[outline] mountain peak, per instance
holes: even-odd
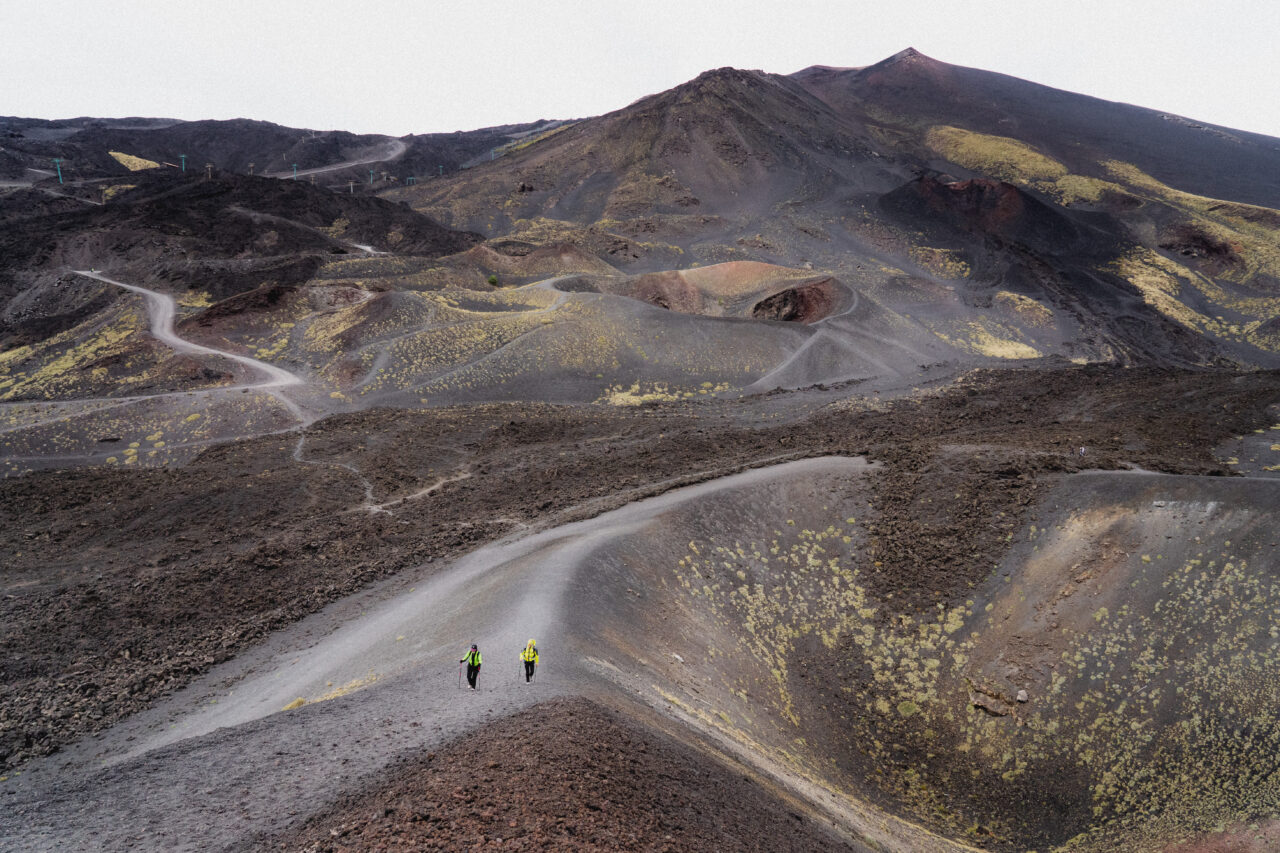
[[[756,70],[748,70],[735,68],[731,66],[726,66],[703,72],[687,84],[703,84],[719,82],[734,82],[753,81],[759,79],[763,72]]]
[[[936,81],[949,76],[953,67],[929,57],[912,47],[909,47],[856,73],[872,81],[897,80],[908,78],[924,78]]]
[[[711,95],[723,97],[731,93],[757,92],[766,85],[772,76],[760,70],[749,70],[730,67],[722,67],[703,72],[695,78],[672,89],[647,97],[636,103],[667,103],[684,99],[705,97]]]
[[[870,67],[882,69],[895,66],[904,65],[910,67],[936,67],[944,65],[912,47],[907,48]]]
[[[942,73],[947,68],[946,64],[933,59],[912,47],[908,47],[869,66],[845,67],[822,65],[812,65],[790,75],[790,77],[804,84],[815,83],[821,85],[834,81],[864,74],[877,75],[890,69],[906,70],[913,69],[926,70],[934,74]]]
[[[913,59],[923,59],[928,60],[929,58],[911,46],[907,48],[899,52],[888,58],[885,62],[895,62]]]

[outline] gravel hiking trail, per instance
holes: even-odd
[[[303,384],[305,380],[282,368],[254,358],[197,344],[180,337],[175,332],[176,304],[172,297],[162,293],[119,281],[93,271],[73,270],[75,274],[91,278],[129,290],[145,297],[150,321],[150,332],[159,340],[176,351],[196,355],[210,355],[226,358],[248,367],[264,375],[264,382],[243,386],[265,390],[276,389]]]
[[[47,412],[45,417],[27,420],[0,429],[0,434],[21,432],[85,415],[92,416],[119,409],[154,406],[163,408],[168,402],[200,395],[207,400],[226,399],[227,395],[240,392],[257,391],[267,395],[287,413],[287,418],[296,422],[267,432],[304,429],[326,413],[322,408],[301,405],[287,390],[304,390],[308,384],[305,379],[279,366],[248,356],[199,344],[181,337],[175,331],[176,301],[169,295],[115,279],[93,270],[70,270],[75,274],[130,291],[144,297],[151,336],[177,353],[228,360],[250,370],[249,380],[230,385],[192,390],[173,390],[120,397],[94,397],[51,401],[42,404]],[[73,460],[88,463],[107,456],[108,452],[37,455],[15,453],[8,456],[9,461],[64,463]],[[0,404],[0,412],[31,407],[29,400]],[[222,435],[209,443],[226,438]]]
[[[407,145],[399,139],[390,139],[381,147],[376,149],[371,153],[363,157],[326,166],[297,170],[296,173],[292,170],[267,173],[265,177],[284,178],[291,178],[295,176],[304,176],[342,170],[346,168],[375,163],[385,162],[396,159],[403,155],[407,149]]]
[[[403,593],[379,601],[375,590],[337,603],[218,668],[165,703],[35,764],[4,788],[0,810],[0,848],[34,850],[89,849],[208,850],[241,844],[258,835],[280,832],[402,756],[441,745],[529,706],[567,695],[619,695],[619,688],[595,674],[574,631],[585,616],[571,605],[582,585],[609,584],[593,575],[593,551],[614,539],[643,532],[669,513],[726,490],[750,489],[764,483],[808,477],[817,471],[863,472],[867,464],[858,458],[824,457],[757,469],[669,492],[595,517],[479,549]],[[485,657],[477,691],[458,686],[458,660],[473,641]],[[532,685],[520,678],[517,654],[530,636],[537,639],[544,660]]]

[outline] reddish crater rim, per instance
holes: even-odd
[[[807,325],[829,317],[844,304],[846,291],[834,278],[828,277],[787,288],[761,300],[752,307],[751,316],[756,319],[799,323]]]

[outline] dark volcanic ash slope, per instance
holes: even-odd
[[[966,307],[998,317],[1001,325],[1043,350],[1051,347],[1072,356],[1100,354],[1122,362],[1149,361],[1190,366],[1229,363],[1225,342],[1215,342],[1195,332],[1147,302],[1141,289],[1127,282],[1117,266],[1126,251],[1115,243],[1120,224],[1106,214],[1076,211],[1047,203],[1010,183],[987,179],[945,181],[929,174],[881,197],[879,208],[888,221],[919,230],[932,244],[965,260],[972,270],[957,295]],[[1270,364],[1280,363],[1274,354],[1252,348],[1237,348],[1243,358]],[[932,306],[925,301],[914,306],[916,316],[929,316]],[[955,311],[946,305],[943,316]]]
[[[290,128],[268,122],[239,119],[224,121],[182,121],[159,119],[73,119],[54,122],[0,117],[0,130],[5,136],[5,148],[12,156],[6,177],[31,179],[52,168],[52,157],[61,158],[64,178],[71,181],[129,175],[129,168],[110,155],[112,151],[180,169],[184,155],[189,169],[194,171],[211,162],[216,168],[247,172],[253,163],[257,174],[288,169],[295,163],[302,169],[319,167],[350,159],[390,140],[387,136],[359,135],[341,131],[321,132]]]
[[[398,180],[455,172],[466,162],[547,123],[519,124],[452,133],[414,134],[398,138],[383,135],[301,129],[245,119],[192,121],[165,119],[107,119],[85,118],[51,121],[0,116],[0,179],[34,181],[54,175],[52,158],[61,158],[64,177],[72,182],[126,176],[131,172],[111,151],[179,169],[184,155],[189,169],[200,170],[209,162],[216,168],[241,173],[282,173],[293,170],[329,169],[340,163],[356,164],[345,170],[333,170],[329,178],[344,181],[351,176],[365,183],[369,166]]]
[[[382,199],[329,192],[306,183],[217,173],[213,177],[169,172],[135,174],[129,187],[103,206],[47,204],[29,192],[0,197],[0,210],[6,210],[6,227],[0,234],[0,302],[4,303],[0,339],[10,343],[35,343],[82,321],[97,303],[65,298],[67,292],[85,290],[65,279],[66,269],[98,267],[141,284],[158,284],[166,290],[198,290],[215,300],[257,287],[266,280],[286,285],[311,279],[326,256],[359,252],[358,245],[429,257],[455,253],[476,244],[479,236],[446,229],[427,217]]]
[[[777,203],[823,197],[831,187],[888,190],[900,180],[875,164],[875,149],[858,129],[790,79],[762,72],[726,68],[710,71],[677,88],[641,100],[616,112],[552,130],[493,164],[481,164],[455,181],[404,191],[416,207],[432,210],[462,226],[500,232],[510,230],[518,220],[544,217],[587,225],[603,220],[619,222],[658,215],[694,217],[702,231],[713,232],[728,219],[752,219],[773,214]]]
[[[929,205],[909,210],[898,204],[894,225],[901,230],[921,229],[936,241],[938,221],[969,233],[968,245],[943,240],[950,252],[946,259],[974,266],[965,276],[949,275],[959,290],[978,304],[1004,291],[1040,299],[1042,287],[1027,288],[1026,281],[1039,279],[1058,294],[1050,300],[1058,327],[1084,316],[1112,318],[1100,328],[1125,350],[1150,339],[1157,354],[1198,363],[1216,358],[1272,365],[1280,347],[1275,321],[1280,288],[1280,143],[1271,138],[1202,124],[1155,111],[1065,92],[998,74],[948,65],[908,50],[866,69],[809,68],[792,76],[848,121],[864,123],[870,133],[929,173],[948,173],[914,188],[930,191]],[[1043,215],[1035,217],[1044,227],[1010,234],[1009,207],[996,204],[961,221],[953,203],[993,182],[1013,184],[1023,193],[1017,203],[1028,207],[1033,199],[1058,214],[1059,228]],[[936,253],[924,250],[924,275],[939,272]]]
[[[1273,208],[1280,207],[1280,148],[1274,138],[1201,123],[1183,117],[1060,90],[1002,74],[938,62],[910,48],[874,65],[851,70],[814,66],[790,77],[849,120],[860,120],[882,135],[946,126],[1021,140],[1040,149],[1078,173],[1090,174],[1104,158],[1129,162],[1161,181],[1189,192]]]

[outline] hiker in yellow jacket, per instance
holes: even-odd
[[[520,653],[520,658],[524,664],[524,671],[527,683],[530,682],[535,672],[536,667],[539,661],[538,651],[534,639],[530,639],[525,647]]]
[[[476,644],[472,644],[470,649],[464,658],[459,661],[460,664],[467,663],[466,673],[467,681],[471,689],[476,689],[476,685],[482,662],[482,657]]]

